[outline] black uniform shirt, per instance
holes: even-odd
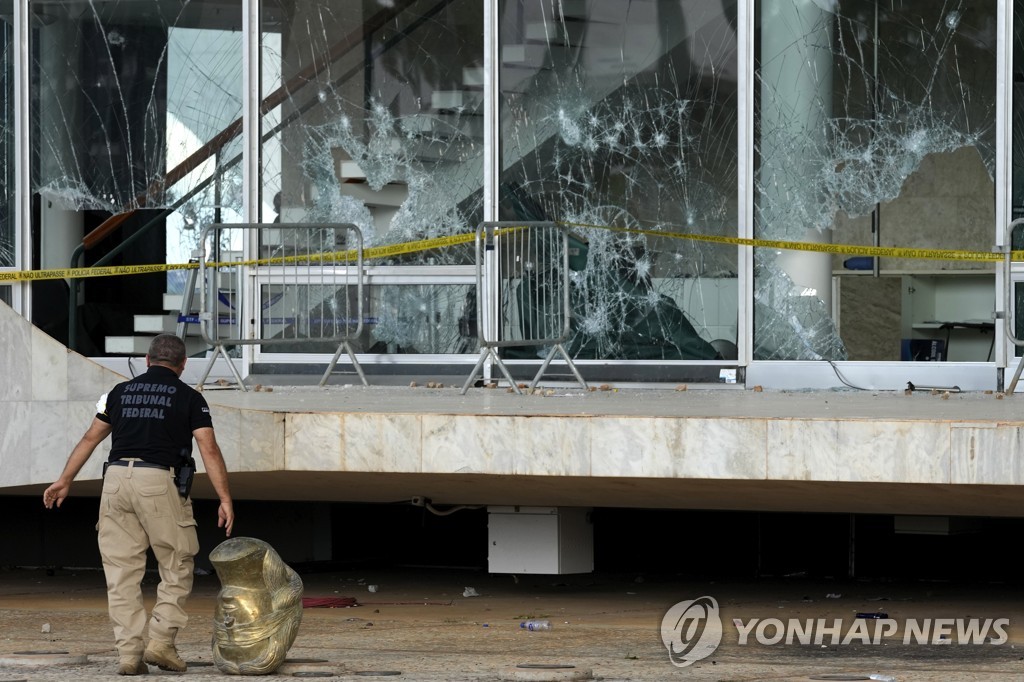
[[[112,445],[109,457],[110,461],[133,457],[152,463],[174,467],[181,464],[182,451],[191,452],[194,429],[213,426],[208,404],[199,392],[182,382],[171,368],[153,365],[143,374],[129,381],[118,384],[98,404],[97,418],[112,425]]]

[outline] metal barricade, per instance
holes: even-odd
[[[556,355],[560,354],[582,388],[588,387],[563,345],[571,333],[569,246],[568,230],[551,222],[484,222],[477,227],[475,238],[477,333],[481,354],[462,388],[463,395],[473,383],[488,359],[492,359],[516,393],[522,392],[498,352],[499,348],[537,348],[537,357],[547,351],[541,366],[529,386],[534,389]]]
[[[218,355],[223,355],[241,389],[246,388],[227,348],[245,345],[290,346],[303,352],[317,352],[315,345],[335,352],[319,384],[325,385],[344,351],[364,385],[369,385],[350,343],[362,333],[364,318],[364,286],[363,241],[360,229],[353,224],[311,224],[253,223],[249,224],[211,224],[203,230],[200,241],[200,330],[205,341],[215,348],[199,383],[205,382]],[[253,332],[243,337],[244,320],[250,320]],[[252,253],[253,239],[256,244],[256,259],[246,260],[243,255]]]

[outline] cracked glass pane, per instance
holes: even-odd
[[[236,28],[216,26],[204,27],[173,27],[168,30],[167,57],[167,97],[166,164],[174,182],[167,184],[164,203],[177,209],[167,220],[167,262],[187,262],[198,245],[198,235],[202,228],[212,223],[234,223],[242,220],[242,140],[240,134],[242,65],[241,61],[242,37]],[[177,294],[184,272],[171,276],[169,291]]]
[[[34,190],[59,199],[64,205],[80,209],[113,212],[169,206],[211,173],[197,170],[201,164],[212,166],[225,151],[218,142],[182,166],[182,162],[223,131],[241,114],[240,10],[225,12],[223,6],[204,12],[209,3],[68,1],[36,0],[32,3],[35,28],[33,115],[39,130],[40,156]]]
[[[473,232],[482,219],[483,181],[483,106],[482,102],[483,6],[474,0],[389,1],[357,0],[327,4],[314,0],[263,2],[262,47],[262,156],[261,179],[263,220],[287,223],[352,223],[361,230],[366,248]],[[369,353],[463,353],[477,350],[460,331],[459,321],[468,306],[467,285],[445,281],[444,270],[420,271],[425,280],[419,284],[374,284],[372,269],[365,316],[366,331],[354,350]],[[367,266],[473,265],[472,243],[426,250],[412,245],[401,252],[367,261]],[[266,352],[285,352],[268,345]],[[325,302],[309,301],[314,308]]]
[[[1012,82],[1012,124],[1011,147],[1012,208],[1011,219],[1016,220],[1024,218],[1024,106],[1020,106],[1024,99],[1024,2],[1016,0],[1013,4],[1013,49]],[[1014,304],[1014,334],[1017,339],[1024,339],[1024,287],[1015,283],[1013,296]],[[1014,250],[1024,249],[1024,225],[1018,225],[1013,230],[1011,242]],[[1013,354],[1019,357],[1024,351],[1021,346],[1014,345]],[[1013,266],[1018,272],[1013,278],[1019,281],[1021,265]]]
[[[1024,0],[1014,0],[1013,5],[1013,50],[1012,79],[1012,131],[1011,150],[1012,158],[1011,165],[1012,187],[1012,219],[1024,218],[1024,107],[1020,106],[1024,99]],[[1024,227],[1018,227],[1014,233],[1014,249],[1024,248]]]
[[[994,194],[996,3],[908,1],[881,3],[865,0],[763,0],[758,3],[756,110],[755,230],[758,238],[920,248],[988,250],[993,242]],[[813,360],[907,360],[907,343],[941,339],[951,360],[983,361],[990,358],[994,279],[975,276],[993,270],[991,264],[885,258],[879,260],[759,248],[755,255],[754,359]],[[877,268],[880,279],[864,278]],[[943,327],[965,322],[977,327]]]
[[[0,108],[0,158],[2,162],[0,169],[0,268],[15,266],[14,175],[16,167],[14,153],[14,55],[12,16],[4,16],[0,22],[0,97],[2,101]]]
[[[669,231],[735,238],[737,219],[737,159],[736,6],[734,2],[652,1],[626,3],[615,0],[572,1],[528,0],[500,3],[500,25],[502,161],[499,192],[501,221],[556,221],[571,228],[573,242],[569,278],[573,319],[567,350],[576,359],[671,360],[710,361],[735,358],[737,323],[737,249],[731,246],[658,235]],[[520,302],[513,315],[528,320],[534,312],[525,307],[533,294],[531,280],[508,278],[506,298]],[[503,333],[530,335],[530,329],[507,330]],[[514,326],[506,307],[505,328]]]
[[[209,222],[238,220],[241,207],[240,125],[242,84],[241,1],[227,1],[31,0],[30,103],[33,148],[31,186],[34,203],[33,219],[41,234],[41,267],[66,267],[87,234],[84,256],[76,264],[91,265],[104,258],[114,265],[186,262],[197,244],[198,229]],[[102,355],[109,336],[135,334],[134,314],[163,311],[163,293],[181,290],[185,271],[134,276],[129,285],[122,278],[98,278],[83,282],[78,351]],[[52,333],[68,325],[56,316],[66,308],[67,294],[59,291],[60,283],[38,288],[54,304],[37,307],[55,318],[40,325]],[[124,298],[125,286],[131,286],[133,297]]]

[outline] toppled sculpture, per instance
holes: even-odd
[[[302,615],[302,601],[303,585],[301,579],[265,541],[247,537],[236,537],[221,543],[209,555],[221,583],[214,618],[213,652],[215,665],[223,674],[262,675],[273,673],[283,662],[297,634]]]

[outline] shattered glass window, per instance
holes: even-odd
[[[171,27],[168,31],[167,54],[167,128],[165,133],[168,174],[179,178],[167,185],[165,203],[178,209],[167,217],[167,262],[186,263],[198,245],[198,236],[202,228],[212,223],[234,223],[242,220],[242,144],[240,125],[242,110],[242,35],[236,30],[212,26],[207,28]],[[169,274],[169,292],[180,293],[184,270]]]
[[[483,181],[483,4],[474,0],[441,0],[394,2],[358,0],[330,3],[308,0],[286,2],[263,2],[261,59],[264,78],[261,95],[262,127],[261,182],[263,221],[289,223],[352,223],[362,231],[365,247],[406,244],[398,253],[368,260],[366,266],[473,265],[472,244],[448,245],[426,250],[415,243],[425,239],[471,233],[482,219]],[[460,332],[459,319],[469,304],[465,285],[439,286],[373,286],[367,304],[367,333],[355,349],[362,353],[462,353],[476,350]],[[431,311],[429,328],[413,329],[425,310]],[[312,307],[329,305],[331,293],[325,292],[323,301],[309,300]]]
[[[1012,80],[1012,130],[1011,139],[1012,209],[1011,218],[1015,220],[1024,218],[1024,105],[1024,25],[1024,2],[1017,0],[1013,3],[1013,49]],[[1014,336],[1018,339],[1024,339],[1024,288],[1018,283],[1013,288]],[[1024,225],[1018,225],[1013,231],[1011,241],[1013,250],[1024,250]],[[1016,263],[1014,280],[1019,281],[1021,277],[1021,265]],[[1019,356],[1024,352],[1024,348],[1014,345],[1013,355]]]
[[[236,219],[241,208],[240,121],[242,98],[241,0],[223,2],[163,0],[146,1],[31,0],[30,94],[33,218],[40,233],[40,266],[65,268],[85,235],[91,235],[79,264],[143,264],[187,261],[197,241],[198,227],[211,221]],[[77,351],[102,355],[109,335],[134,335],[134,314],[163,311],[163,293],[182,289],[181,271],[171,276],[159,273],[122,278],[97,278],[81,282],[80,339]],[[38,312],[55,316],[40,325],[59,329],[64,323],[55,317],[68,307],[56,282],[37,293],[53,303],[37,306]],[[106,237],[95,238],[98,227]]]
[[[501,132],[500,219],[504,221],[554,221],[570,228],[574,248],[567,279],[571,288],[572,330],[566,349],[576,359],[710,361],[735,358],[737,323],[737,249],[733,246],[667,236],[670,232],[729,237],[737,236],[737,47],[735,2],[593,0],[589,2],[526,0],[500,3],[500,100]],[[529,277],[511,281],[505,300],[525,302],[534,298]],[[534,311],[517,310],[518,317],[529,320]]]
[[[2,162],[0,169],[0,267],[11,267],[15,266],[14,177],[16,167],[14,153],[14,54],[12,16],[7,16],[0,20],[0,158]]]
[[[916,248],[988,250],[993,242],[995,140],[996,4],[915,0],[885,3],[863,0],[763,0],[757,3],[756,66],[755,230],[757,238]],[[940,325],[969,322],[983,326],[951,332],[973,336],[953,342],[965,355],[956,359],[986,361],[992,338],[993,288],[959,308],[952,304],[963,291],[977,289],[977,274],[994,271],[991,264],[888,258],[878,259],[757,248],[755,252],[754,358],[789,360],[904,360],[907,341],[928,341],[951,330]]]
[[[224,130],[241,114],[239,11],[202,13],[204,3],[152,2],[37,2],[33,14],[38,23],[33,53],[34,117],[39,129],[35,190],[60,198],[67,207],[113,213],[166,206],[185,195],[201,179],[195,168],[214,159],[224,148],[218,142],[185,165],[180,163]]]
[[[1012,96],[1011,172],[1012,178],[1012,219],[1024,218],[1024,105],[1024,31],[1024,0],[1014,0],[1013,5]],[[1024,227],[1018,227],[1014,234],[1013,249],[1024,249]]]

